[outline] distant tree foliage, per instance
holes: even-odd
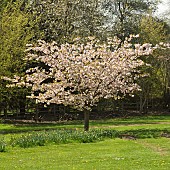
[[[156,8],[156,6],[158,2],[157,0],[113,0],[115,1],[109,0],[104,0],[102,1],[101,2],[101,9],[100,7],[101,12],[105,15],[105,26],[106,30],[110,32],[110,34],[112,34],[116,35],[120,38],[123,39],[131,34],[137,34],[139,30],[138,29],[140,22],[142,16],[147,15],[147,13],[152,11],[153,12]]]
[[[26,48],[26,44],[32,39],[33,35],[33,31],[31,28],[31,15],[20,9],[22,8],[23,2],[19,1],[20,0],[12,1],[8,0],[10,1],[1,1],[0,4],[2,4],[3,8],[3,10],[1,10],[0,21],[0,77],[6,75],[11,76],[15,73],[20,74],[24,71],[23,63],[24,51]],[[12,108],[12,102],[14,105],[17,103],[18,97],[15,97],[16,91],[20,92],[17,90],[11,89],[7,89],[5,86],[5,82],[3,82],[0,78],[0,105],[4,107],[11,106]],[[19,94],[20,98],[23,96]]]
[[[73,0],[75,1],[69,0],[33,0],[35,1],[30,1],[28,7],[28,11],[33,14],[35,20],[37,24],[37,27],[38,31],[35,38],[37,39],[38,38],[43,39],[47,41],[51,41],[55,40],[59,43],[61,43],[67,40],[72,39],[76,36],[82,36],[80,37],[91,35],[96,35],[98,32],[99,27],[102,25],[101,17],[97,10],[99,5],[98,0]]]

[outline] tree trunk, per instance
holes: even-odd
[[[7,107],[4,107],[4,117],[7,118]]]
[[[20,115],[24,116],[26,112],[26,95],[22,95],[24,96],[20,96],[19,105]]]
[[[86,110],[84,112],[84,131],[88,131],[89,129],[89,112],[90,111]]]

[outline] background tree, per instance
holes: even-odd
[[[23,65],[23,61],[24,51],[26,47],[26,44],[31,40],[33,36],[33,32],[31,29],[31,18],[30,14],[26,13],[25,11],[21,10],[22,4],[19,0],[14,2],[12,1],[3,1],[4,6],[2,11],[1,9],[0,23],[0,77],[3,76],[12,76],[12,75],[17,73],[18,74],[22,73],[24,70]],[[6,107],[10,105],[11,106],[17,103],[16,101],[20,98],[20,104],[19,102],[20,107],[23,107],[24,103],[23,97],[23,91],[20,96],[15,97],[14,93],[16,93],[15,89],[11,90],[10,90],[5,87],[5,83],[1,79],[0,82],[0,98],[1,106],[3,106],[6,113]],[[19,92],[18,90],[17,94],[17,96]],[[8,102],[13,101],[10,103]]]
[[[38,31],[36,35],[35,39],[43,39],[46,41],[52,41],[54,40],[61,44],[62,43],[70,40],[78,36],[84,37],[90,35],[97,35],[99,27],[102,25],[101,16],[97,10],[99,5],[98,0],[92,0],[94,1],[88,0],[73,0],[75,1],[67,0],[36,0],[28,3],[28,11],[33,14],[34,18],[34,19],[37,23],[36,28],[37,26]]]
[[[151,64],[152,68],[144,70],[150,74],[150,76],[140,80],[140,84],[142,88],[142,90],[140,94],[140,111],[143,112],[144,106],[146,109],[148,101],[154,98],[154,99],[163,98],[163,97],[165,93],[165,90],[167,94],[168,71],[167,70],[169,61],[167,59],[167,54],[169,50],[170,49],[162,50],[161,51],[160,49],[155,51],[153,55],[151,55],[148,57],[144,58],[144,61]],[[144,43],[151,43],[155,45],[160,43],[158,42],[167,42],[168,40],[169,33],[168,29],[168,25],[163,21],[151,15],[147,15],[142,17],[139,29],[140,31],[140,37],[141,37],[140,41]],[[160,60],[160,56],[165,56],[161,58]],[[162,102],[162,106],[164,105]],[[164,58],[165,60],[162,59]]]
[[[115,1],[109,0],[103,0],[101,4],[101,12],[105,14],[105,26],[106,30],[110,32],[110,35],[116,35],[122,39],[123,39],[131,34],[138,34],[139,32],[139,28],[141,17],[147,15],[149,11],[150,12],[152,11],[153,12],[156,8],[158,1],[152,0],[113,0]]]

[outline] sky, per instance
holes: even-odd
[[[170,6],[166,5],[169,3],[170,3],[170,0],[162,0],[162,3],[159,4],[158,9],[156,13],[158,15],[163,15],[164,13],[165,12],[169,10],[170,11],[169,7],[170,9]]]

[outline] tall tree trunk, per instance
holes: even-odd
[[[89,112],[91,111],[85,110],[84,113],[84,131],[88,131],[89,129]]]
[[[4,117],[7,118],[7,107],[4,107]]]
[[[26,96],[24,93],[21,97],[20,95],[19,105],[20,115],[24,116],[26,112]]]
[[[25,115],[26,111],[26,104],[23,100],[23,102],[20,102],[19,105],[20,109],[19,107],[20,113],[20,115]]]

